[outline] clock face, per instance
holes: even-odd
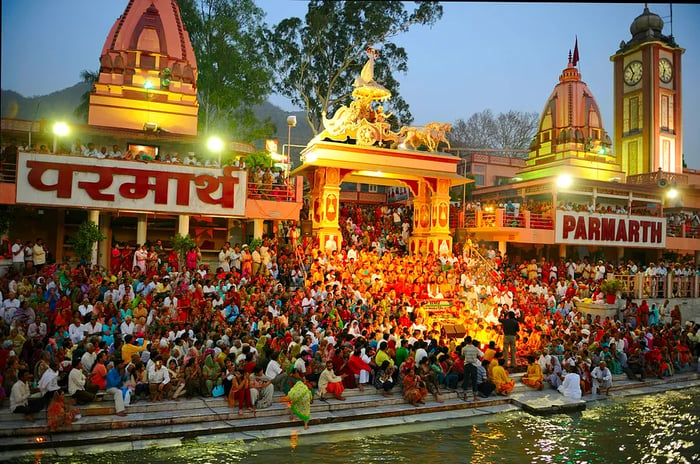
[[[659,61],[659,77],[661,81],[665,83],[669,83],[672,79],[673,75],[673,70],[671,62],[667,59],[663,58]]]
[[[627,84],[631,86],[637,84],[641,80],[642,76],[643,69],[641,61],[633,61],[627,65],[624,71],[624,79]]]

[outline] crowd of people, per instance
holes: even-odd
[[[678,306],[628,303],[625,311],[615,318],[592,317],[577,310],[576,302],[588,295],[595,299],[612,266],[543,260],[512,260],[490,247],[456,244],[454,254],[415,256],[376,240],[402,233],[407,210],[343,205],[348,243],[341,249],[320,249],[290,226],[286,241],[273,236],[250,244],[224,245],[215,268],[200,262],[195,249],[183,258],[165,251],[160,243],[145,245],[125,259],[118,248],[109,269],[80,264],[42,262],[34,244],[31,264],[23,257],[0,282],[0,372],[3,378],[0,401],[8,396],[10,410],[30,418],[45,407],[55,427],[76,419],[74,404],[86,404],[103,397],[114,402],[116,413],[123,416],[134,401],[172,401],[198,396],[222,396],[243,415],[272,406],[275,390],[290,404],[290,411],[308,426],[313,396],[343,401],[345,388],[374,388],[384,396],[400,393],[408,403],[418,406],[429,397],[441,402],[443,391],[459,391],[466,401],[494,394],[509,395],[516,382],[509,375],[515,370],[526,371],[522,382],[533,388],[556,388],[568,397],[610,390],[611,374],[627,373],[630,377],[667,376],[689,368],[700,350],[699,325],[682,319]],[[446,324],[463,327],[466,333],[457,338],[446,331]]]

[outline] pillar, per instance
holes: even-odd
[[[340,172],[339,168],[329,167],[317,167],[314,173],[311,202],[311,210],[313,234],[318,237],[320,250],[325,250],[328,242],[334,240],[338,251],[342,246],[342,235],[338,223],[339,216],[340,176]]]
[[[253,237],[256,238],[262,238],[263,234],[264,224],[264,220],[262,219],[257,218],[252,220],[253,226]]]
[[[100,214],[99,230],[102,235],[106,237],[106,238],[98,243],[98,255],[97,263],[107,269],[111,268],[110,267],[111,247],[112,241],[111,218],[111,212],[104,212]]]
[[[617,247],[617,257],[618,263],[615,264],[619,264],[621,261],[624,255],[624,251],[625,251],[624,247]]]
[[[451,184],[448,179],[438,179],[436,183],[436,188],[430,197],[430,222],[428,238],[428,252],[434,253],[438,255],[452,255],[452,238],[449,227],[449,189]]]
[[[507,253],[507,242],[505,241],[498,241],[498,248],[501,254],[501,256],[505,256]]]
[[[558,254],[559,258],[566,258],[567,253],[566,250],[566,244],[559,244],[559,252]]]
[[[57,263],[62,263],[64,258],[65,225],[65,209],[60,207],[57,211],[56,232],[55,259]]]
[[[186,236],[189,235],[189,216],[187,215],[178,215],[177,233],[182,236]]]
[[[414,192],[413,207],[413,225],[412,234],[408,240],[409,250],[411,254],[419,254],[423,255],[427,253],[427,240],[430,229],[430,192],[428,184],[424,181],[419,181],[417,185],[417,192]]]
[[[90,263],[94,265],[98,263],[98,241],[92,244],[92,249]],[[94,223],[99,226],[99,210],[88,210],[88,221]]]
[[[139,245],[141,245],[145,243],[147,239],[147,214],[139,214],[137,217],[137,235],[136,240]]]

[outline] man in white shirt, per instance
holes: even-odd
[[[97,355],[95,352],[95,346],[91,343],[86,344],[86,350],[80,360],[82,365],[82,369],[83,369],[85,373],[90,373],[97,357]]]
[[[280,365],[277,360],[280,352],[273,352],[270,357],[270,359],[264,375],[270,378],[275,389],[275,390],[283,392],[288,380],[288,375],[284,371]]]
[[[31,373],[26,370],[19,370],[18,379],[11,388],[10,401],[10,411],[13,413],[19,413],[24,414],[25,419],[33,422],[34,420],[32,414],[39,412],[44,406],[42,401],[30,398],[32,391],[29,385],[29,380],[31,377]]]
[[[58,363],[55,361],[50,361],[49,367],[38,381],[38,387],[43,395],[44,405],[48,406],[55,393],[60,390],[58,383]]]
[[[83,371],[83,365],[80,359],[74,359],[72,363],[73,367],[68,376],[68,395],[74,398],[79,405],[87,404],[91,402],[95,399],[95,393],[98,388],[92,385],[90,389],[95,391],[88,391],[86,388],[86,377]]]
[[[81,316],[82,320],[85,320],[90,317],[90,315],[93,311],[94,308],[87,298],[85,298],[82,303],[83,304],[79,305],[78,310]]]
[[[108,158],[113,159],[119,159],[123,158],[123,153],[119,150],[119,146],[115,144],[108,153]]]
[[[16,238],[15,243],[11,246],[12,260],[12,265],[15,270],[21,271],[24,267],[24,255],[25,247],[20,238]]]
[[[13,319],[16,313],[20,306],[20,301],[16,296],[14,292],[9,292],[8,297],[4,301],[0,310],[0,315],[3,316],[5,321],[8,326],[11,325]]]
[[[83,340],[84,336],[83,324],[81,322],[80,318],[76,316],[73,323],[68,328],[70,338],[73,344],[75,345],[79,344]]]
[[[157,355],[154,359],[151,367],[148,372],[148,376],[150,395],[149,402],[162,401],[165,396],[167,398],[171,388],[170,379],[168,369],[163,365],[161,357]]]

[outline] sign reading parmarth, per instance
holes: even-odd
[[[245,171],[232,168],[209,168],[163,163],[146,163],[134,161],[87,158],[78,156],[62,156],[21,153],[18,162],[17,203],[40,205],[79,207],[94,209],[114,209],[134,211],[231,216],[244,216],[245,210],[247,179]]]
[[[555,243],[579,245],[624,246],[631,246],[649,248],[664,248],[666,244],[666,223],[665,218],[638,216],[631,216],[619,214],[602,214],[582,212],[556,211]]]

